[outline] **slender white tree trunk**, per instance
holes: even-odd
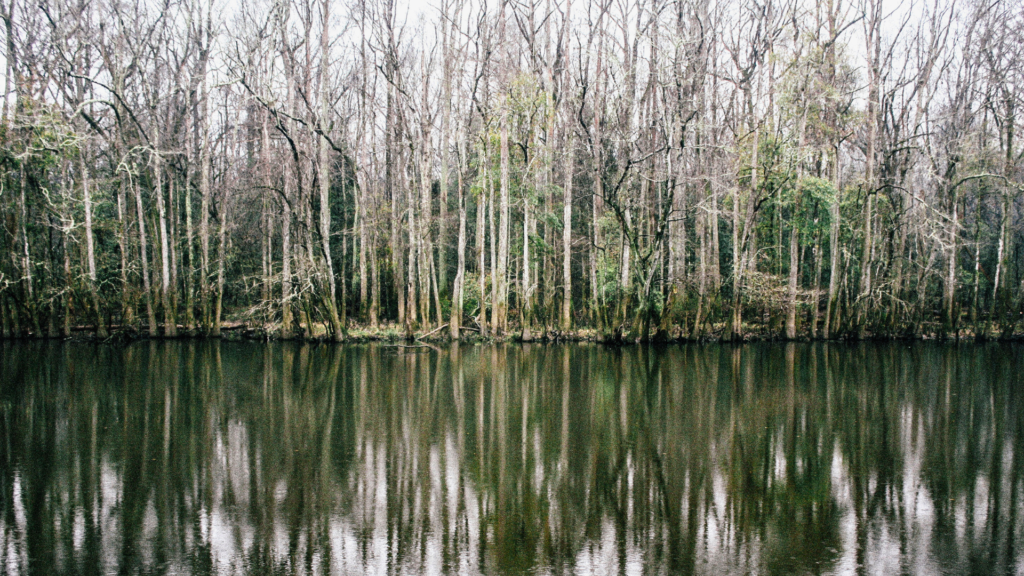
[[[80,158],[81,181],[83,192],[87,263],[90,295],[97,323],[97,337],[106,338],[108,333],[99,298],[93,227],[92,202],[89,181],[89,174],[86,160],[87,148],[83,148]]]
[[[498,336],[507,333],[507,309],[508,287],[507,279],[509,248],[510,216],[510,161],[508,137],[508,120],[507,105],[503,105],[500,132],[500,214],[498,244],[498,258],[496,274],[497,288],[496,319],[494,328]]]
[[[325,133],[319,137],[319,156],[318,160],[319,170],[320,212],[320,232],[327,284],[328,293],[324,299],[328,313],[334,341],[342,341],[344,334],[344,328],[339,317],[336,295],[336,284],[330,244],[331,226],[330,181],[330,147]],[[321,60],[319,70],[320,106],[320,122],[321,130],[326,133],[329,126],[328,85],[329,46],[328,41],[330,0],[321,0],[323,27],[321,35]]]
[[[459,214],[459,222],[457,246],[457,266],[453,289],[450,320],[450,334],[453,340],[459,340],[464,302],[464,289],[466,261],[465,257],[466,247],[466,228],[467,220],[464,184],[464,167],[460,162],[457,187],[457,198]],[[459,159],[465,158],[465,143],[461,141]]]
[[[149,336],[154,337],[158,336],[158,331],[156,317],[152,299],[152,291],[150,279],[148,258],[147,253],[147,245],[148,243],[145,226],[145,217],[140,188],[137,177],[132,184],[136,202],[136,207],[138,218],[138,229],[142,270],[142,275],[144,291],[144,300],[147,311],[148,328]]]
[[[573,141],[570,136],[567,146],[564,168],[563,203],[562,259],[563,295],[561,310],[561,330],[566,331],[572,328],[571,316],[572,298],[571,263],[572,213],[572,204],[574,169]]]
[[[177,337],[176,322],[173,306],[171,305],[170,254],[168,234],[167,213],[163,189],[163,171],[159,150],[155,150],[153,156],[155,182],[154,193],[156,197],[159,222],[161,269],[161,301],[163,309],[164,323],[164,335],[170,337]]]

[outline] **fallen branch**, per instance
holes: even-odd
[[[431,335],[432,334],[448,326],[448,324],[444,324],[427,333],[416,337],[417,340]]]

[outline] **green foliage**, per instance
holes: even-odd
[[[797,176],[797,150],[782,138],[774,138],[764,137],[759,144],[759,176],[761,180],[758,184],[770,198],[792,187],[793,183]]]
[[[467,278],[463,286],[463,316],[476,315],[482,307],[485,299],[481,297],[479,282],[479,275],[472,279]]]
[[[552,246],[546,242],[542,235],[538,234],[534,234],[529,236],[530,246],[530,254],[532,259],[538,260],[543,256],[553,256],[555,253],[553,246]]]
[[[837,192],[832,184],[826,180],[815,177],[805,177],[797,182],[796,186],[784,190],[779,202],[790,210],[788,220],[791,226],[796,226],[803,241],[812,238],[817,234],[826,234],[830,225],[830,217],[829,208],[837,197]]]
[[[779,94],[779,110],[785,118],[795,124],[803,121],[805,145],[813,149],[826,150],[835,142],[841,140],[853,124],[858,121],[858,114],[852,105],[852,97],[859,85],[858,74],[847,53],[847,47],[842,41],[824,45],[812,38],[807,38],[807,51],[795,56],[794,60],[787,63],[787,73],[781,78]]]
[[[545,126],[555,111],[552,105],[552,97],[543,87],[536,76],[532,74],[520,73],[512,81],[509,87],[508,98],[508,103],[510,115],[513,122],[513,130],[529,133],[537,128]]]

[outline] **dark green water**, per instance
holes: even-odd
[[[476,346],[447,349],[190,342],[139,342],[126,347],[33,342],[0,345],[0,574],[477,574],[994,574],[1021,573],[1024,532],[1024,363],[1020,346],[915,344],[694,346],[658,349],[585,346]]]

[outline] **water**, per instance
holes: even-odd
[[[465,346],[454,348],[183,342],[139,342],[126,347],[32,342],[0,345],[0,574],[304,574],[1005,574],[1022,572],[1024,433],[1023,347],[1007,345],[835,344],[603,348],[599,346]]]

